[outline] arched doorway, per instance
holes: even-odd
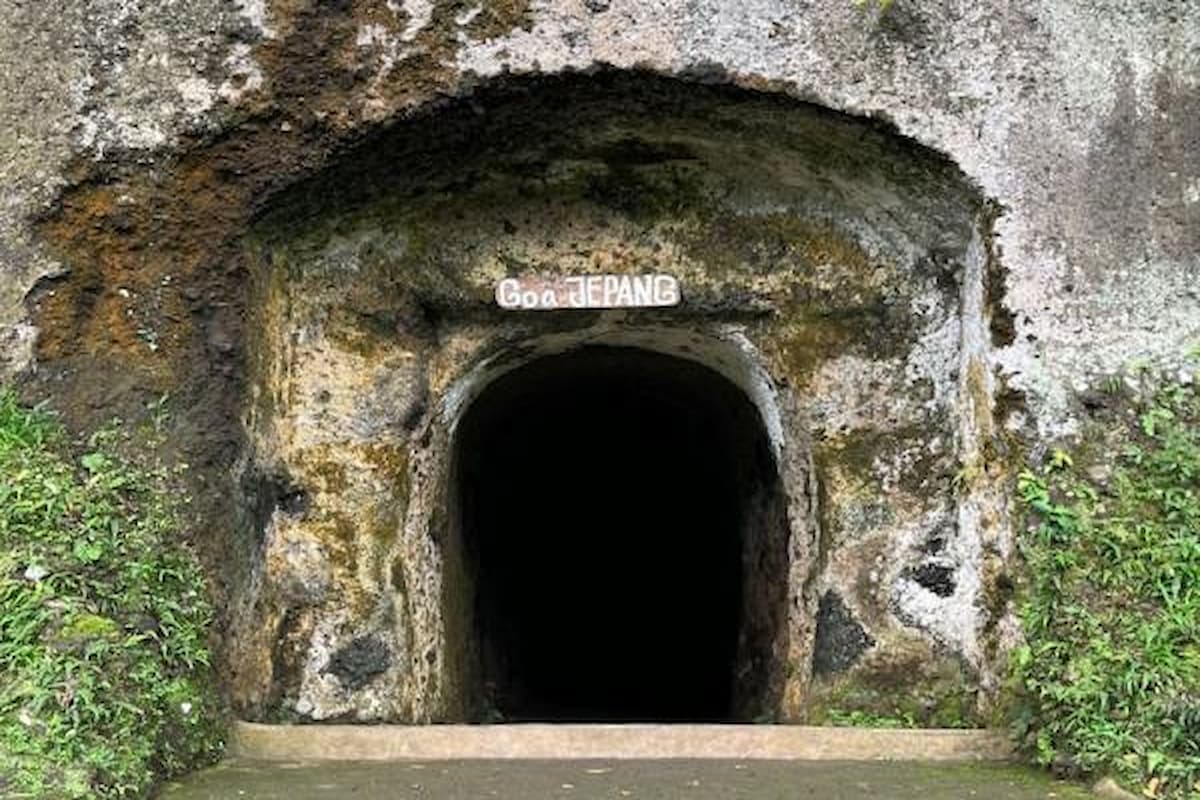
[[[977,456],[991,429],[987,322],[993,302],[988,207],[956,165],[879,124],[753,91],[651,75],[602,72],[505,80],[381,130],[271,202],[258,221],[246,255],[256,271],[248,423],[254,518],[246,534],[254,564],[236,625],[239,709],[256,719],[297,711],[302,718],[425,723],[492,718],[565,718],[591,710],[524,703],[510,664],[519,650],[492,632],[487,518],[468,507],[481,480],[461,476],[487,468],[471,419],[507,381],[538,373],[537,359],[593,343],[638,348],[689,360],[725,377],[739,413],[735,510],[740,581],[735,660],[722,674],[729,702],[686,703],[683,711],[600,703],[608,716],[800,721],[854,683],[918,692],[958,663],[977,664],[982,654],[975,579],[995,493],[987,480],[963,495],[947,477]],[[683,300],[677,308],[545,313],[505,311],[493,302],[499,280],[642,271],[676,277]],[[545,480],[528,482],[504,497],[527,518],[555,504]],[[567,468],[568,488],[600,486],[601,512],[625,498],[583,461]],[[931,591],[914,577],[930,570],[964,572],[953,593]],[[291,514],[274,502],[278,477],[304,493],[305,506]],[[366,643],[376,674],[343,679],[330,665],[357,661]],[[683,382],[684,412],[704,402],[710,382]],[[627,641],[621,648],[649,687],[650,662]],[[542,571],[529,577],[535,597],[551,598]],[[827,660],[847,632],[860,646]],[[577,520],[587,498],[559,503]],[[935,668],[896,671],[897,658]],[[688,498],[669,524],[697,504]],[[714,429],[734,423],[715,414]]]
[[[473,654],[478,716],[493,720],[741,720],[766,700],[770,651],[785,611],[785,522],[777,494],[777,474],[756,408],[738,388],[712,370],[688,360],[637,349],[593,346],[539,359],[504,374],[485,389],[463,418],[457,440],[455,474],[458,512],[467,577],[473,588]]]

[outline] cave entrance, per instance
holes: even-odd
[[[471,586],[469,649],[476,718],[518,721],[726,721],[750,719],[775,705],[773,655],[786,607],[786,522],[776,469],[757,409],[740,389],[714,371],[689,360],[633,348],[589,347],[542,358],[510,371],[489,384],[462,419],[456,451],[457,512],[467,579]]]

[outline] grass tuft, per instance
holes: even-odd
[[[1094,438],[1090,454],[1055,451],[1042,468],[1022,473],[1018,490],[1033,522],[1020,544],[1029,571],[1021,615],[1027,644],[1015,652],[1018,733],[1040,762],[1075,772],[1115,774],[1149,798],[1200,798],[1200,392],[1189,386],[1172,385],[1158,391],[1149,402],[1115,401],[1102,435]]]
[[[115,452],[120,429],[113,427],[91,438],[84,455],[75,459],[59,425],[44,411],[22,407],[9,392],[0,390],[0,797],[108,798],[145,796],[159,780],[212,760],[220,750],[220,722],[206,639],[212,616],[198,564],[180,541],[177,498],[170,471],[133,466]]]

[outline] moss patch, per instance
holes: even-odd
[[[480,10],[467,29],[473,38],[484,40],[495,38],[511,33],[514,29],[523,28],[527,29],[532,20],[530,0],[489,0],[480,6]]]
[[[817,687],[808,714],[808,721],[815,724],[853,725],[868,727],[906,727],[959,728],[976,727],[979,721],[976,712],[976,686],[957,661],[931,653],[926,645],[916,642],[910,644],[891,642],[871,654],[856,668],[841,678]]]

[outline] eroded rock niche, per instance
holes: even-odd
[[[875,125],[769,95],[641,75],[598,74],[486,88],[367,140],[276,202],[247,242],[255,271],[246,479],[287,487],[259,516],[254,568],[233,616],[232,689],[243,715],[266,719],[430,721],[525,719],[816,720],[830,707],[899,710],[927,721],[967,721],[990,691],[1002,608],[989,581],[1003,572],[1005,522],[990,482],[970,471],[992,436],[987,297],[987,208],[951,163]],[[663,272],[679,279],[683,302],[671,309],[502,311],[492,293],[504,277]]]

